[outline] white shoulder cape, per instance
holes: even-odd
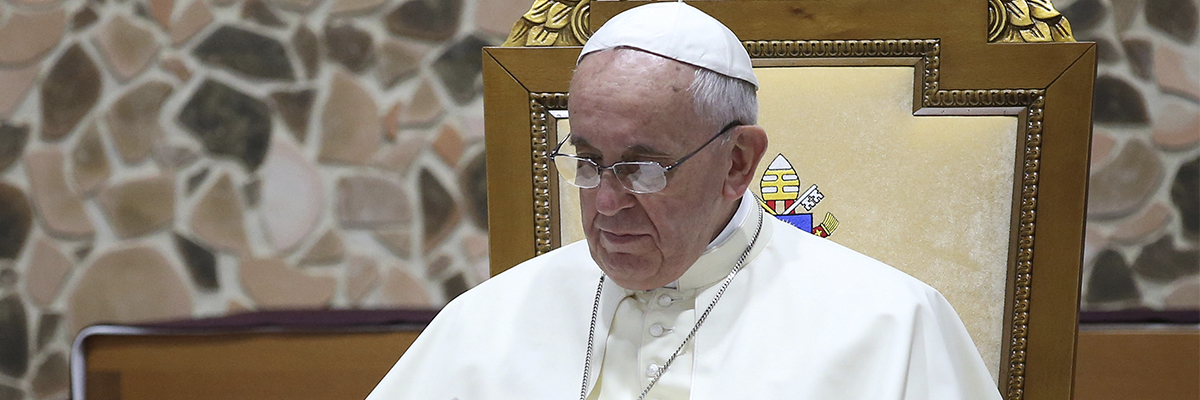
[[[768,216],[752,257],[735,278],[696,336],[691,396],[695,400],[765,399],[1000,399],[999,392],[955,311],[940,294],[925,284],[893,268],[827,240],[799,230]],[[521,264],[482,283],[449,303],[371,393],[367,400],[401,399],[458,400],[495,399],[572,399],[579,398],[593,301],[601,271],[591,258],[586,242],[576,242]],[[591,371],[595,380],[611,319],[625,290],[606,280],[601,302]],[[715,294],[715,285],[695,300],[703,309]]]

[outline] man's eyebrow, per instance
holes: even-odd
[[[590,146],[586,139],[581,138],[575,135],[570,135],[568,139],[568,143],[573,146],[577,147],[582,145],[585,146]]]
[[[636,144],[638,145],[629,146],[627,150],[627,154],[642,155],[660,156],[664,156],[669,155],[665,152],[650,146],[642,144]]]
[[[628,147],[624,153],[628,156],[632,155],[641,156],[666,156],[670,154],[648,145],[642,144],[637,144]],[[568,143],[577,148],[595,148],[586,139],[573,135],[568,138]]]

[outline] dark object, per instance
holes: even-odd
[[[17,188],[0,181],[0,259],[15,259],[20,252],[30,231],[32,222],[32,211],[25,195]]]
[[[1093,109],[1093,114],[1096,122],[1107,123],[1144,124],[1148,122],[1148,118],[1143,97],[1135,88],[1118,78],[1110,76],[1103,76],[1096,79]]]
[[[1105,250],[1096,256],[1095,263],[1087,282],[1088,288],[1086,300],[1091,303],[1140,300],[1141,295],[1134,281],[1130,270],[1122,256],[1114,250]]]
[[[464,38],[445,50],[433,64],[433,68],[455,102],[461,105],[468,103],[482,92],[482,48],[491,44],[476,36],[472,35]]]
[[[41,87],[41,108],[43,120],[41,137],[47,141],[58,141],[67,136],[84,116],[91,110],[98,100],[102,87],[100,71],[79,45],[71,45],[53,66]]]
[[[200,288],[205,291],[214,291],[219,289],[218,273],[216,267],[216,260],[215,256],[212,252],[198,244],[178,234],[173,234],[176,246],[183,258],[193,281]]]
[[[432,41],[439,41],[451,38],[457,30],[459,22],[462,6],[461,0],[409,0],[385,16],[385,22],[387,30],[396,35]]]
[[[198,59],[207,64],[220,67],[224,67],[249,77],[254,78],[289,81],[294,79],[293,69],[288,59],[283,45],[274,39],[253,32],[230,26],[223,26],[214,32],[195,48],[193,52]]]
[[[243,162],[249,170],[254,171],[261,164],[268,146],[271,129],[271,122],[268,105],[217,81],[205,80],[182,110],[178,118],[179,122],[193,133],[204,145],[209,152],[219,155],[232,157]]]
[[[27,372],[29,352],[27,326],[27,318],[24,307],[17,295],[9,295],[0,300],[0,372],[12,377],[20,379]]]
[[[327,25],[324,30],[327,55],[330,59],[343,65],[351,72],[360,73],[374,65],[376,57],[373,41],[368,33],[358,29],[350,23],[335,25]]]
[[[1184,234],[1194,239],[1200,236],[1200,208],[1200,157],[1181,165],[1177,172],[1171,188],[1171,200],[1179,211]]]

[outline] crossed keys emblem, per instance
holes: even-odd
[[[832,213],[826,213],[821,223],[814,227],[812,210],[826,197],[814,183],[802,193],[801,186],[797,171],[781,152],[772,161],[760,179],[761,205],[768,213],[800,229],[822,237],[829,237],[837,228],[839,223]]]

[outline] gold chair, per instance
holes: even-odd
[[[893,1],[847,0],[835,1],[698,2],[692,4],[727,24],[745,43],[760,79],[761,125],[767,129],[771,143],[754,187],[770,214],[893,265],[940,290],[955,307],[1008,400],[1070,399],[1072,390],[1091,125],[1091,100],[1096,58],[1094,43],[1072,43],[1068,22],[1046,1],[945,2],[928,0]],[[546,155],[568,130],[567,89],[579,47],[565,46],[637,2],[539,2],[516,26],[508,44],[562,46],[485,48],[484,71],[491,261],[492,274],[581,237],[576,196],[571,185],[560,185]]]

